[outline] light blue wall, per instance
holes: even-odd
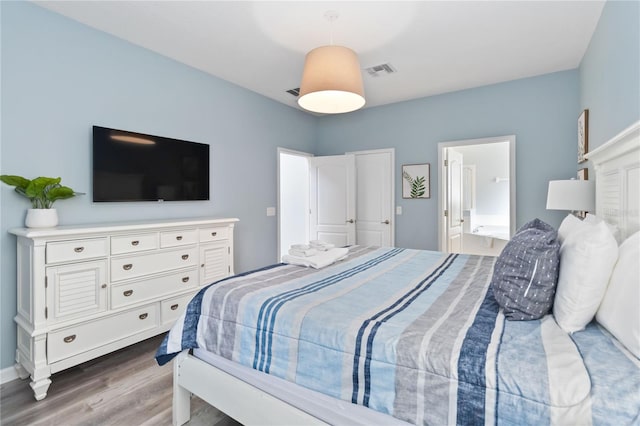
[[[437,147],[439,142],[509,135],[516,134],[516,223],[517,227],[537,217],[557,227],[563,216],[562,212],[545,210],[548,181],[552,179],[566,179],[574,174],[577,153],[576,120],[579,103],[578,70],[573,70],[525,79],[363,110],[345,115],[321,117],[318,132],[318,154],[327,155],[359,150],[396,147],[396,205],[402,206],[403,214],[396,217],[396,246],[437,250],[438,235],[437,210],[438,190]],[[401,164],[431,163],[431,198],[418,200],[401,199]]]
[[[640,1],[630,1],[608,0],[604,6],[602,14],[587,51],[584,56],[580,68],[580,85],[581,91],[580,110],[589,109],[589,149],[593,150],[635,122],[640,119]]]
[[[276,149],[280,146],[313,153],[316,118],[106,34],[96,31],[29,3],[1,2],[2,84],[1,174],[62,176],[65,184],[88,195],[57,202],[62,225],[113,221],[195,217],[237,217],[235,256],[237,272],[273,263],[276,259],[276,219],[266,216],[266,208],[276,204]],[[93,124],[206,143],[211,146],[211,200],[206,202],[130,203],[94,204],[91,200],[91,128]],[[14,193],[11,187],[1,184],[0,199],[2,263],[0,295],[0,369],[13,365],[15,353],[15,238],[7,233],[7,229],[23,226],[28,201]]]

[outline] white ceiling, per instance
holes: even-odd
[[[332,43],[349,47],[358,53],[362,69],[389,62],[397,73],[373,77],[363,70],[366,102],[365,108],[579,67],[600,16],[605,1],[575,1],[238,1],[34,1],[41,6],[196,68],[290,106],[298,108],[295,97],[285,91],[299,86],[305,55],[312,48]],[[339,18],[331,24],[324,16],[327,11],[338,11]]]

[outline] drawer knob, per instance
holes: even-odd
[[[182,278],[182,282],[185,283],[189,281],[190,277],[186,276],[188,277],[184,277]]]
[[[184,238],[182,236],[176,236],[176,240],[180,241]]]
[[[175,304],[171,305],[170,309],[173,310],[178,310],[176,309],[180,306],[178,304]]]
[[[105,284],[104,282],[101,286],[101,288],[105,289],[107,286],[106,282]]]
[[[77,253],[81,253],[84,249],[84,247],[77,247],[73,249],[75,250],[74,251]]]
[[[147,318],[148,317],[148,313],[144,313],[139,315],[139,319],[143,320]]]
[[[124,266],[123,264],[123,269],[126,270],[131,270],[133,265],[131,264],[125,264]]]
[[[63,338],[63,340],[65,343],[69,343],[73,342],[76,338],[76,336],[75,334]]]
[[[135,241],[131,241],[131,245],[136,246],[140,245],[139,244],[139,240],[133,240]]]
[[[187,260],[189,256],[188,254],[185,254],[181,256],[183,260]]]
[[[214,238],[217,234],[217,232],[212,232],[211,234]]]
[[[133,294],[133,290],[127,290],[123,292],[123,295],[126,297],[128,297],[132,295]]]

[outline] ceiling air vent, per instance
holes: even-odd
[[[366,70],[370,76],[375,77],[391,74],[396,72],[395,68],[392,67],[391,64],[387,63],[385,64],[378,65],[367,68],[366,69]]]
[[[300,92],[300,88],[295,88],[293,89],[287,90],[286,92],[296,97],[298,97]]]

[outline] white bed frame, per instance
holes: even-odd
[[[190,397],[194,394],[241,423],[247,425],[259,424],[264,425],[304,425],[327,424],[317,418],[195,357],[184,351],[174,361],[173,410],[173,425],[181,425],[190,420]],[[592,162],[596,174],[596,214],[619,228],[621,238],[625,238],[640,229],[640,120],[585,156]]]
[[[640,229],[640,120],[604,144],[585,155],[592,163],[596,173],[596,215],[619,228],[621,241]]]
[[[190,420],[190,403],[192,393],[244,425],[326,425],[326,423],[295,407],[191,355],[187,351],[183,351],[174,360],[173,405],[173,425],[181,425]]]

